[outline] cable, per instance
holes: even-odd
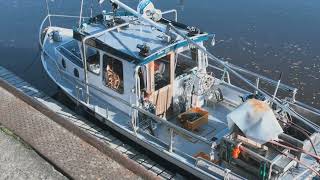
[[[312,133],[306,129],[293,122],[291,115],[288,113],[286,113],[287,117],[290,119],[290,123],[292,124],[298,128],[311,135]]]
[[[286,145],[284,145],[280,143],[273,140],[268,142],[270,142],[270,143],[275,145],[280,146],[284,148],[286,148],[293,151],[297,152],[301,152],[310,156],[314,158],[318,161],[320,161],[320,157],[311,153],[308,152],[300,148],[297,147],[293,148],[295,147],[290,147]]]
[[[299,160],[288,155],[288,154],[281,151],[275,147],[274,146],[275,150],[284,155],[288,158],[297,162],[303,165],[309,169],[310,170],[314,172],[319,176],[320,176],[320,173],[316,170],[303,162]]]
[[[30,69],[34,64],[36,62],[40,59],[38,59],[40,56],[41,52],[38,48],[38,52],[35,57],[34,57],[32,62],[28,65],[26,67],[23,71],[24,72],[28,72]]]

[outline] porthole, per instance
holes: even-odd
[[[74,72],[74,76],[78,78],[79,78],[79,72],[75,67]]]
[[[66,63],[64,59],[62,59],[61,63],[63,68],[66,69]]]

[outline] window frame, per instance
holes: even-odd
[[[99,65],[100,67],[99,73],[96,73],[92,71],[89,67],[89,63],[90,64],[88,61],[89,57],[86,57],[87,71],[97,76],[100,76],[101,74],[102,69],[101,68],[103,66],[103,62],[101,65],[101,60],[102,56],[100,55],[105,54],[98,49],[91,46],[87,45],[87,48],[90,48],[96,51],[97,51],[97,52],[99,55]],[[88,52],[88,50],[85,51]]]
[[[163,88],[171,84],[171,64],[170,59],[165,59],[169,56],[167,55],[165,56],[164,56],[152,62],[154,63],[153,68],[155,68],[155,65],[156,61],[159,61],[165,64],[165,70],[166,68],[169,72],[168,79],[169,77],[168,82],[165,83],[167,84],[159,87],[157,87],[156,82],[156,73],[154,69],[153,70],[154,73],[153,78],[153,91],[158,91]],[[170,58],[170,56],[168,57]]]

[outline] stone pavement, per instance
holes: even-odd
[[[80,138],[64,128],[40,112],[12,94],[0,86],[0,124],[11,130],[15,134],[20,137],[29,144],[40,154],[53,164],[66,175],[75,179],[141,179],[141,178],[95,148]]]
[[[63,180],[67,179],[51,165],[43,159],[34,151],[29,147],[18,140],[12,136],[9,135],[0,130],[0,180],[5,179],[22,179],[45,180]]]

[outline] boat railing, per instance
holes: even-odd
[[[260,88],[260,84],[263,83],[269,84],[270,85],[275,88],[277,87],[278,83],[278,82],[274,80],[264,76],[245,69],[235,65],[228,63],[228,66],[237,72],[252,78],[255,80],[255,84],[256,88]],[[289,93],[291,93],[292,97],[292,101],[296,101],[296,96],[298,89],[282,83],[280,83],[278,88],[283,91]],[[227,79],[227,83],[230,84],[231,84],[230,74],[227,68],[220,68],[211,64],[208,65],[208,66],[215,69],[223,72],[222,77],[221,75],[221,80],[225,81],[225,77]]]
[[[296,101],[294,104],[291,102],[288,103],[292,105],[297,105],[302,109],[309,112],[310,113],[311,113],[320,117],[320,110],[310,106],[299,101]]]
[[[248,70],[235,65],[230,63],[228,63],[228,66],[237,71],[250,77],[255,79],[256,87],[259,87],[259,84],[263,82],[264,82],[273,86],[276,87],[278,82],[274,80],[264,76]],[[217,66],[212,64],[208,64],[208,68],[209,67],[218,71],[222,73],[221,77],[219,79],[223,80],[221,81],[225,81],[229,84],[231,84],[230,74],[228,70],[225,68],[221,68]],[[291,93],[292,93],[294,98],[293,98],[295,101],[295,96],[297,92],[298,89],[282,83],[280,83],[279,88],[280,89],[286,92]],[[188,59],[192,59],[191,56],[184,54],[180,53],[178,54]]]
[[[81,17],[79,16],[72,15],[56,14],[49,14],[42,20],[39,30],[39,38],[38,36],[39,43],[41,48],[43,48],[43,43],[41,37],[42,39],[42,33],[44,29],[44,25],[48,22],[49,24],[48,28],[53,26],[52,22],[52,18],[58,18],[73,19],[77,19]],[[90,18],[88,17],[82,17],[80,18],[86,19]]]
[[[178,19],[178,13],[176,9],[172,9],[170,10],[164,11],[163,10],[162,15],[173,13],[174,15],[174,19],[177,23]]]

